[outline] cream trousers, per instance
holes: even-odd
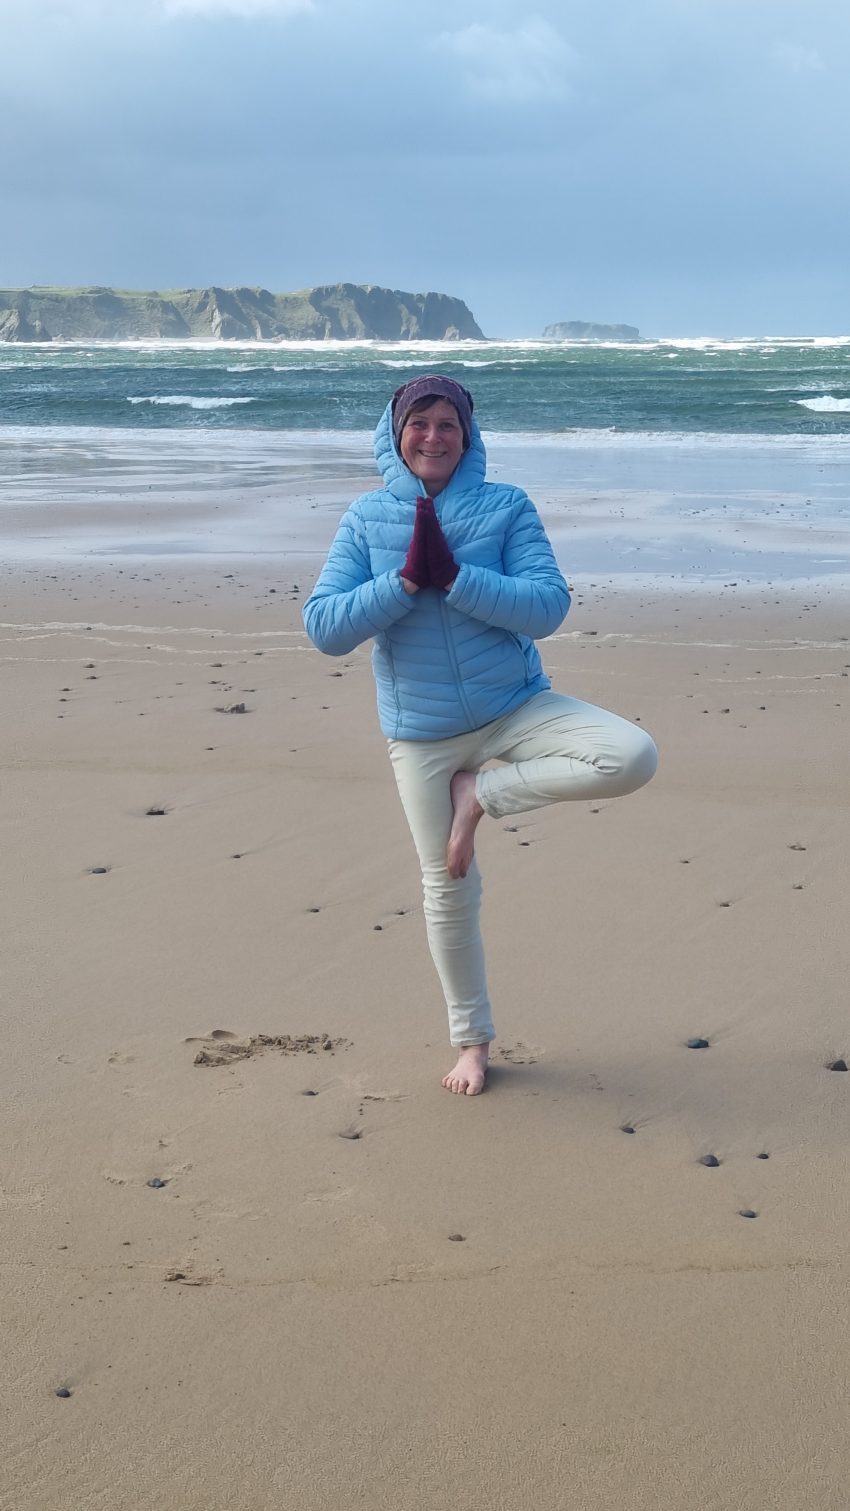
[[[657,749],[647,732],[616,715],[570,697],[547,691],[537,694],[513,712],[473,732],[437,741],[388,741],[389,752],[400,795],[422,869],[425,916],[429,946],[445,994],[452,1045],[481,1044],[495,1038],[479,922],[481,891],[480,873],[474,861],[465,879],[451,879],[446,868],[446,852],[453,814],[449,783],[457,770],[477,770],[476,795],[487,816],[499,819],[558,802],[620,797],[649,782],[657,766]],[[480,767],[493,759],[507,764],[482,772]]]

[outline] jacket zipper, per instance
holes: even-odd
[[[448,626],[448,611],[444,600],[441,595],[439,606],[447,650],[454,672],[458,694],[467,719],[470,731],[476,727],[464,689],[457,657]]]
[[[476,727],[471,708],[467,699],[464,689],[458,661],[448,625],[448,613],[443,594],[440,592],[439,606],[445,642],[450,661],[454,672],[458,695],[468,722],[470,732]],[[422,485],[423,493],[427,493],[427,489],[420,478],[416,480]]]

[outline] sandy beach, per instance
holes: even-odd
[[[479,829],[490,975],[499,1034],[487,1094],[452,1098],[439,1085],[449,1061],[444,1006],[426,947],[417,869],[376,720],[368,648],[333,662],[308,646],[299,616],[317,565],[17,565],[2,576],[5,710],[2,809],[5,897],[2,1207],[6,1423],[0,1504],[11,1511],[440,1510],[447,1507],[742,1511],[846,1505],[847,1076],[826,1067],[847,1053],[847,598],[795,589],[642,596],[578,585],[568,622],[542,649],[555,686],[642,721],[659,743],[662,767],[650,788],[619,802],[565,806]]]

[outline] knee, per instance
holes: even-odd
[[[630,739],[627,748],[624,752],[623,765],[620,778],[623,794],[635,791],[649,782],[656,773],[658,762],[658,752],[655,743],[648,733],[636,726],[632,726]]]
[[[610,796],[623,796],[637,790],[649,782],[655,773],[658,761],[658,754],[654,741],[644,730],[621,719],[618,723],[616,737],[594,763],[598,772],[605,777]]]
[[[455,916],[477,911],[480,904],[482,889],[480,873],[474,860],[466,878],[452,878],[444,865],[422,870],[424,909],[426,916],[433,918]]]

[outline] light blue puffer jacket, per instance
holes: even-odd
[[[405,465],[394,441],[389,404],[375,432],[375,455],[385,488],[361,496],[346,510],[317,583],[302,612],[311,642],[328,655],[343,655],[374,636],[372,663],[377,685],[380,726],[387,738],[417,741],[440,739],[471,731],[501,717],[550,686],[533,639],[553,633],[568,612],[570,595],[535,507],[521,488],[485,481],[486,453],[477,424],[473,419],[471,441],[448,485],[434,500],[441,526],[460,570],[448,593],[430,588],[408,595],[399,577],[413,532],[416,498],[427,490]]]

